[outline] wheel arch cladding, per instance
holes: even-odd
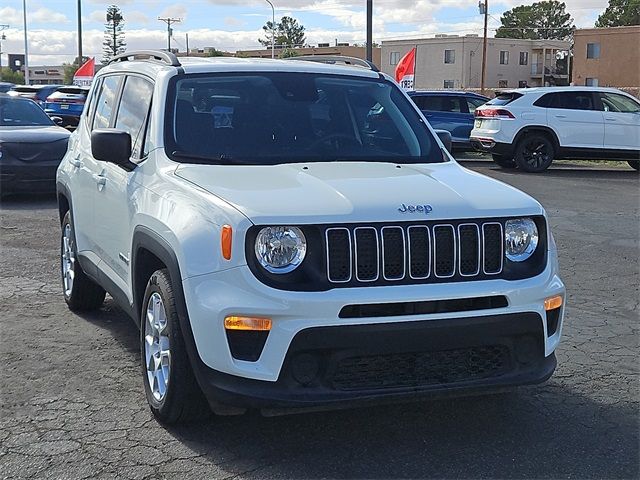
[[[557,154],[560,147],[558,138],[554,130],[548,127],[544,126],[529,126],[523,128],[516,136],[515,145],[525,136],[531,134],[540,134],[544,135],[551,140],[554,149],[554,153]]]
[[[59,217],[60,223],[61,225],[67,211],[71,211],[71,204],[69,192],[65,186],[61,184],[57,184],[57,198]]]

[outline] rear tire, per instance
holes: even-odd
[[[75,238],[75,234],[69,210],[65,215],[62,222],[61,247],[61,275],[64,299],[71,310],[75,312],[96,310],[103,304],[106,294],[105,290],[88,277],[82,268],[77,258],[77,248]]]
[[[495,163],[501,167],[507,169],[514,169],[518,167],[513,157],[503,156],[505,155],[492,154],[492,158]]]
[[[533,133],[531,134],[526,134],[518,143],[516,147],[515,161],[519,169],[531,173],[537,173],[542,172],[548,168],[553,161],[555,153],[553,143],[545,134]]]
[[[640,160],[628,160],[627,162],[629,165],[631,167],[637,171],[640,171]]]
[[[211,411],[196,381],[187,353],[177,311],[173,286],[167,268],[153,273],[147,284],[142,305],[140,324],[141,363],[145,393],[152,413],[162,423],[171,424],[199,419],[210,415]]]

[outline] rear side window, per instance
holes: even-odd
[[[539,107],[557,109],[584,110],[597,110],[595,103],[593,94],[590,92],[572,92],[559,92],[546,94],[535,102],[534,105]]]
[[[123,90],[115,124],[115,128],[126,131],[130,134],[132,142],[132,158],[139,158],[144,137],[144,128],[151,102],[153,90],[153,84],[149,81],[141,77],[134,76],[130,76],[126,78]]]
[[[601,93],[600,95],[602,102],[605,111],[611,112],[628,113],[636,113],[640,112],[640,103],[624,95],[613,93]]]
[[[503,92],[505,93],[500,93],[493,99],[488,102],[487,101],[487,105],[493,105],[502,106],[507,105],[520,98],[524,95],[517,92]]]
[[[417,97],[412,97],[418,107],[422,110],[445,112],[460,113],[461,111],[460,100],[458,97],[450,96],[415,96]]]
[[[104,79],[98,96],[96,102],[95,116],[93,121],[93,125],[92,129],[105,128],[109,127],[110,125],[121,80],[121,76],[109,76]]]
[[[485,104],[487,102],[484,100],[479,98],[475,98],[471,97],[473,98],[467,98],[468,109],[470,113],[474,113],[477,108]]]

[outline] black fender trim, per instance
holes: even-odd
[[[181,331],[189,359],[196,379],[201,388],[206,382],[204,373],[211,370],[200,358],[196,345],[187,310],[180,267],[177,257],[170,244],[161,236],[149,228],[143,226],[139,226],[134,229],[132,244],[132,258],[131,258],[134,297],[133,307],[136,313],[135,319],[139,326],[143,300],[138,293],[135,283],[138,256],[143,249],[148,251],[157,257],[168,269],[174,292]]]
[[[72,206],[73,202],[70,192],[66,186],[60,182],[56,182],[56,197],[58,206],[60,225],[62,222],[64,215],[61,208],[60,200],[60,196],[64,196],[68,203],[69,210],[73,219],[73,210]]]
[[[549,135],[553,144],[555,153],[557,155],[561,148],[558,137],[554,130],[549,127],[540,125],[529,125],[522,128],[516,135],[513,142],[514,152],[518,143],[522,137],[531,132],[541,132]]]

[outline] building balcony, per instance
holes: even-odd
[[[531,78],[542,78],[543,74],[546,75],[550,75],[558,77],[569,77],[567,65],[543,65],[543,63],[535,63],[531,65]]]

